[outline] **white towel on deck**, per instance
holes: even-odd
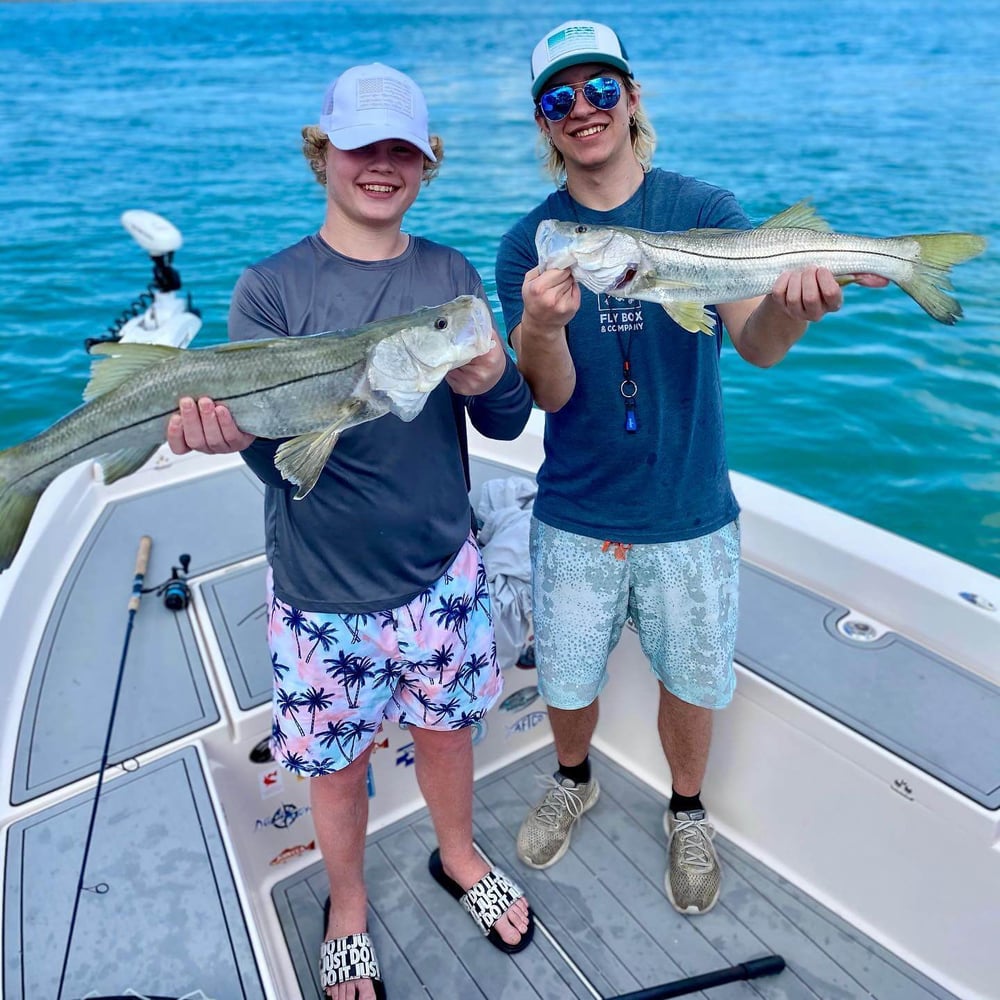
[[[527,644],[531,634],[531,572],[529,550],[529,527],[536,487],[535,482],[520,476],[504,479],[490,479],[483,483],[476,512],[482,524],[478,537],[491,594],[498,659],[502,669],[513,666]]]

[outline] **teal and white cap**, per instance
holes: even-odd
[[[558,72],[574,65],[589,63],[601,63],[615,67],[631,77],[632,73],[623,44],[615,31],[603,24],[591,21],[576,20],[563,23],[546,34],[533,50],[531,62],[532,83],[531,94],[536,101],[549,79]]]
[[[387,139],[404,140],[419,148],[430,161],[437,162],[429,141],[427,103],[419,87],[409,76],[380,62],[349,68],[328,86],[324,99],[318,125],[336,149],[349,150]]]

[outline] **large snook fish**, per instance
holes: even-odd
[[[950,325],[963,313],[960,304],[950,295],[949,268],[982,252],[987,242],[980,236],[967,233],[945,233],[873,238],[833,232],[807,202],[799,202],[752,230],[706,229],[658,233],[621,227],[606,227],[543,219],[535,232],[540,269],[571,268],[574,278],[595,293],[660,303],[673,320],[690,332],[714,333],[714,325],[704,306],[765,295],[782,272],[812,265],[826,267],[846,285],[851,274],[874,273],[895,282],[935,319]]]
[[[490,350],[493,330],[491,311],[481,299],[466,294],[440,306],[423,308],[405,316],[374,322],[353,331],[227,344],[194,350],[138,343],[95,344],[91,353],[108,356],[94,363],[82,405],[36,437],[0,453],[0,571],[11,566],[41,494],[60,472],[86,459],[99,458],[108,484],[138,470],[164,441],[167,424],[182,396],[207,396],[227,405],[240,429],[264,438],[292,438],[279,446],[274,462],[282,476],[297,486],[296,500],[312,490],[342,430],[393,412],[406,422],[417,416],[429,394],[449,371]]]

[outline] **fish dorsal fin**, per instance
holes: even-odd
[[[302,500],[314,487],[342,431],[353,424],[355,414],[365,406],[361,400],[354,399],[346,403],[333,423],[323,430],[300,435],[282,443],[276,451],[274,464],[283,477],[298,487],[293,499]]]
[[[828,222],[817,214],[814,208],[808,200],[802,200],[792,205],[768,219],[760,225],[760,229],[781,228],[792,228],[805,229],[820,232],[831,232],[831,227]]]
[[[95,343],[90,350],[90,354],[106,356],[93,361],[91,372],[91,377],[83,393],[84,401],[89,402],[115,389],[152,365],[161,363],[183,353],[183,349],[170,346],[139,343],[116,343]]]
[[[683,301],[679,302],[664,303],[663,308],[674,322],[689,332],[699,332],[712,336],[715,332],[715,325],[712,317],[703,304],[696,302]]]

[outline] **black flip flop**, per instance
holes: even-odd
[[[323,961],[328,945],[343,945],[342,950],[353,951],[355,956],[359,950],[367,950],[367,961],[372,962],[378,973],[377,977],[357,976],[344,982],[351,982],[358,981],[363,978],[371,978],[376,1000],[387,1000],[387,995],[384,983],[379,977],[381,970],[370,939],[367,933],[349,935],[343,938],[329,940],[325,938],[326,931],[329,921],[331,904],[328,896],[324,905],[324,917],[323,930],[324,940],[321,949],[320,976],[320,988],[322,997],[326,997],[326,989],[335,982],[323,986]]]
[[[428,867],[434,880],[465,908],[484,935],[496,947],[507,954],[515,954],[525,949],[531,942],[535,928],[533,914],[529,907],[527,929],[516,944],[511,945],[504,941],[495,928],[494,923],[518,899],[524,896],[524,891],[500,869],[494,868],[467,891],[445,873],[441,862],[439,849],[435,849],[430,856]]]

